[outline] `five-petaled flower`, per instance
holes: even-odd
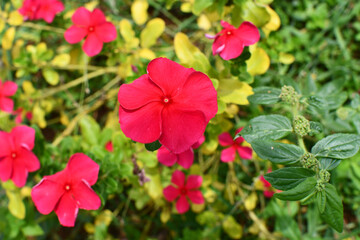
[[[241,24],[238,28],[236,28],[230,24],[224,21],[221,21],[221,24],[224,29],[220,32],[214,36],[206,35],[209,38],[215,38],[213,45],[212,44],[213,55],[219,54],[224,60],[228,60],[236,58],[240,56],[245,46],[249,46],[254,44],[259,41],[260,37],[260,33],[256,26],[251,23],[246,21]]]
[[[177,199],[176,206],[177,211],[181,214],[187,212],[189,209],[189,204],[188,199],[195,204],[203,204],[204,200],[203,196],[200,190],[196,190],[202,185],[202,177],[195,175],[189,175],[185,183],[185,174],[177,169],[173,174],[171,180],[172,183],[177,186],[177,188],[171,185],[167,186],[163,191],[164,196],[167,201],[173,201]]]
[[[1,82],[3,81],[0,78],[0,110],[5,112],[12,113],[14,105],[14,104],[13,100],[9,98],[11,96],[15,94],[18,86],[14,82],[8,81]]]
[[[191,148],[181,153],[177,154],[174,153],[170,151],[165,147],[163,146],[158,150],[157,157],[160,163],[164,165],[169,167],[173,165],[177,162],[179,165],[186,169],[190,168],[193,162],[194,158],[194,154],[193,149],[195,149],[199,147],[205,140],[205,136],[202,136],[199,140],[199,141],[194,144],[193,144]]]
[[[166,58],[158,58],[151,61],[147,68],[148,74],[143,75],[130,84],[125,84],[120,87],[118,98],[120,104],[119,113],[119,118],[120,126],[125,135],[135,141],[143,143],[150,143],[157,140],[168,149],[176,154],[181,153],[187,150],[201,138],[210,119],[214,117],[217,112],[217,93],[211,81],[208,76],[191,68],[186,68]]]
[[[64,6],[62,2],[57,0],[25,0],[23,3],[22,7],[18,10],[25,18],[25,20],[37,20],[42,19],[46,21],[47,23],[51,23],[53,21],[56,14],[59,13],[64,10]]]
[[[74,44],[79,42],[86,37],[86,39],[82,47],[83,51],[89,56],[94,56],[100,53],[103,47],[103,43],[111,42],[116,39],[117,35],[116,27],[110,22],[106,21],[105,15],[103,13],[100,9],[95,9],[91,12],[83,7],[79,7],[75,12],[72,17],[72,22],[75,24],[68,29],[67,29],[64,35],[66,41],[70,43],[70,44]]]
[[[34,146],[35,136],[35,129],[25,126],[17,126],[12,129],[10,133],[2,131],[0,131],[0,178],[2,181],[6,181],[10,179],[14,182],[16,186],[20,187],[24,186],[27,180],[28,172],[34,172],[40,168],[40,163],[37,157],[33,154],[32,150]]]
[[[238,152],[239,156],[243,159],[251,159],[252,157],[252,150],[250,147],[242,146],[242,143],[245,141],[243,137],[238,137],[237,139],[233,140],[233,139],[229,133],[226,132],[219,135],[218,139],[221,146],[231,146],[221,151],[221,155],[220,157],[221,161],[226,162],[230,162],[234,161],[236,155],[236,151]],[[236,134],[240,132],[243,128],[241,128],[236,131]]]
[[[78,213],[78,209],[95,210],[99,208],[101,204],[101,200],[91,187],[97,181],[99,169],[99,165],[87,156],[81,153],[75,153],[70,159],[65,169],[53,175],[45,176],[32,190],[31,196],[34,203],[39,212],[43,214],[48,214],[54,210],[58,217],[60,224],[67,227],[73,227]]]

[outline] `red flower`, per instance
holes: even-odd
[[[241,144],[245,141],[243,137],[240,137],[235,140],[234,141],[230,134],[226,132],[219,135],[218,139],[221,146],[231,146],[221,151],[221,158],[220,156],[221,161],[226,162],[230,162],[234,161],[235,157],[237,151],[240,157],[244,159],[251,159],[252,157],[252,149],[249,147],[242,146]],[[236,134],[240,132],[243,128],[241,128],[236,131]]]
[[[214,117],[217,112],[217,93],[210,79],[206,75],[191,68],[186,68],[166,58],[157,58],[150,62],[147,69],[148,74],[143,75],[130,84],[125,84],[120,87],[118,98],[120,104],[119,113],[119,118],[120,126],[125,135],[135,141],[143,143],[149,143],[159,140],[161,144],[174,153],[181,153],[189,149],[194,143],[198,141],[205,131],[206,126],[210,119]]]
[[[259,41],[260,37],[259,31],[258,31],[257,27],[250,22],[245,21],[237,28],[224,21],[221,21],[221,25],[225,28],[219,33],[212,37],[207,35],[208,38],[216,38],[212,46],[213,55],[219,54],[224,60],[228,60],[236,58],[240,56],[245,46],[249,46],[254,44]]]
[[[32,190],[31,196],[34,203],[39,212],[43,214],[48,214],[54,210],[58,217],[60,224],[67,227],[73,227],[78,213],[78,209],[95,210],[99,208],[101,204],[101,201],[98,195],[94,192],[90,186],[94,185],[97,181],[99,169],[99,165],[92,160],[87,156],[81,153],[75,153],[70,159],[65,169],[53,175],[45,176]]]
[[[13,109],[14,103],[12,99],[8,98],[16,93],[18,85],[13,82],[9,81],[2,82],[1,78],[0,80],[0,110],[4,111],[5,112],[12,113]]]
[[[25,18],[25,20],[35,20],[42,19],[46,21],[47,23],[51,23],[53,20],[56,14],[59,13],[64,10],[64,6],[62,2],[57,0],[25,0],[23,3],[22,7],[18,10]]]
[[[86,39],[82,47],[85,53],[89,56],[94,56],[100,53],[102,49],[104,43],[110,42],[116,39],[117,35],[116,29],[114,25],[110,22],[106,21],[105,15],[103,13],[100,9],[95,9],[91,12],[83,7],[79,7],[75,12],[72,17],[72,22],[75,24],[68,29],[67,29],[64,35],[66,41],[70,43],[70,44],[74,44],[79,42],[86,37]]]
[[[34,172],[40,168],[40,163],[37,157],[30,151],[34,148],[35,134],[35,130],[29,127],[25,126],[18,126],[13,128],[11,132],[9,133],[0,130],[0,178],[2,181],[6,181],[10,179],[14,182],[16,186],[21,187],[25,185],[28,174],[28,172]]]
[[[194,156],[193,149],[197,148],[205,141],[205,137],[203,135],[199,140],[199,141],[194,144],[191,148],[179,154],[176,154],[170,151],[165,147],[163,146],[158,150],[157,157],[160,163],[164,165],[169,167],[174,165],[176,162],[181,166],[186,169],[190,168],[193,162],[194,158]]]
[[[263,183],[264,189],[264,195],[266,198],[270,198],[274,195],[275,191],[272,188],[271,184],[265,179],[263,175],[261,175],[259,179],[261,179],[259,180]]]
[[[183,172],[176,170],[172,176],[171,182],[179,188],[175,188],[174,186],[170,185],[163,189],[163,193],[167,201],[173,201],[178,198],[176,203],[176,207],[177,211],[181,214],[187,212],[189,209],[189,204],[187,198],[192,202],[196,204],[203,204],[204,200],[203,196],[200,190],[195,190],[200,187],[202,183],[202,176],[193,175],[189,175],[185,184],[185,176]]]
[[[105,149],[109,152],[113,152],[114,151],[112,141],[108,141],[105,145]]]

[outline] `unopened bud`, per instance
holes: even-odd
[[[310,124],[310,123],[305,117],[301,116],[296,116],[293,121],[294,130],[296,134],[300,135],[302,137],[306,135],[311,131]]]
[[[309,168],[315,171],[317,170],[319,166],[319,162],[315,157],[314,155],[310,153],[305,153],[307,154],[304,154],[301,160],[301,163],[304,168]]]
[[[300,96],[295,90],[292,86],[288,86],[284,85],[281,90],[281,93],[279,97],[283,100],[281,101],[283,101],[292,105],[294,105],[299,102]]]
[[[320,170],[319,174],[320,180],[324,183],[326,183],[330,181],[330,177],[331,175],[327,170],[321,169],[323,170]]]

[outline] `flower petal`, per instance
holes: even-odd
[[[238,148],[237,146],[237,151],[239,155],[242,159],[252,159],[252,149],[249,147],[239,146]]]
[[[17,84],[11,81],[5,81],[3,84],[2,89],[3,87],[2,91],[2,95],[5,96],[11,96],[15,94],[17,90],[18,86]]]
[[[221,23],[220,21],[222,27],[225,28],[234,29],[235,27],[227,22],[222,20],[221,19]]]
[[[70,26],[72,27],[68,28],[64,34],[64,37],[67,42],[71,44],[74,44],[79,42],[86,36],[88,32],[87,29],[81,27],[75,26]]]
[[[92,11],[90,19],[91,25],[95,25],[93,26],[99,25],[106,22],[106,18],[104,14],[100,9],[97,8]]]
[[[48,214],[52,211],[53,211],[58,202],[60,198],[64,193],[65,192],[61,185],[48,179],[45,177],[35,186],[33,188],[31,194],[32,199],[38,211],[42,214]]]
[[[175,164],[176,163],[178,158],[177,155],[169,151],[166,147],[163,146],[159,148],[157,154],[158,161],[164,165],[169,167]]]
[[[201,146],[201,144],[205,141],[205,137],[203,134],[201,138],[200,136],[200,139],[194,144],[192,146],[193,149],[196,149]]]
[[[122,107],[128,110],[132,110],[137,109],[151,102],[157,101],[161,101],[163,94],[160,88],[150,80],[147,74],[140,77],[134,81],[130,84],[125,84],[121,85],[118,94],[118,101]]]
[[[11,139],[11,135],[9,133],[2,131],[0,131],[0,158],[1,158],[5,156],[9,156],[11,155],[12,143],[11,145],[12,140]]]
[[[244,21],[234,33],[237,38],[246,46],[249,46],[254,44],[259,41],[260,37],[260,34],[258,29],[255,25],[250,22],[246,21]]]
[[[16,161],[19,162],[24,165],[28,172],[33,172],[39,169],[40,169],[40,163],[38,159],[34,153],[25,148],[21,148],[19,152],[19,155]]]
[[[14,105],[14,104],[13,100],[5,97],[0,97],[0,110],[1,110],[8,113],[12,113]]]
[[[95,32],[97,36],[101,41],[106,42],[110,42],[115,40],[117,36],[117,34],[116,27],[110,22],[104,22],[106,23],[102,23],[102,24],[95,27]]]
[[[150,78],[155,84],[161,88],[166,96],[171,97],[176,96],[180,92],[188,77],[195,70],[191,68],[186,68],[175,62],[165,58],[156,58],[149,63],[147,69]]]
[[[87,27],[90,25],[90,20],[91,12],[84,7],[79,7],[72,16],[72,19],[73,23],[80,26]]]
[[[239,38],[234,35],[236,34],[231,34],[233,35],[226,36],[225,44],[225,48],[220,52],[220,56],[225,60],[228,60],[236,58],[241,55],[242,52],[244,48],[244,44]]]
[[[203,204],[204,202],[204,198],[201,192],[202,191],[196,190],[194,191],[188,191],[187,196],[193,203],[198,204]]]
[[[176,154],[183,152],[190,148],[204,133],[206,127],[207,121],[205,116],[202,111],[194,111],[182,110],[178,104],[171,104],[163,108],[162,115],[162,133],[159,139],[160,143]]]
[[[216,115],[218,110],[217,99],[217,93],[209,77],[201,72],[192,72],[189,76],[184,85],[179,95],[174,97],[173,101],[180,104],[183,109],[187,108],[192,111],[197,110],[201,111],[204,113],[207,122]]]
[[[187,180],[186,185],[185,185],[187,189],[192,189],[199,188],[201,185],[203,180],[201,176],[195,175],[192,175],[188,176]]]
[[[180,193],[179,189],[176,188],[170,185],[163,189],[163,193],[166,200],[169,201],[173,201],[178,197]]]
[[[12,129],[11,134],[13,137],[15,145],[18,151],[20,151],[21,147],[25,148],[29,150],[32,150],[34,146],[35,138],[35,131],[33,128],[26,126],[18,126]]]
[[[160,138],[161,130],[161,114],[163,107],[163,105],[157,102],[152,102],[136,110],[129,111],[120,106],[119,111],[119,121],[121,130],[123,131],[125,135],[135,141],[143,143],[150,143],[155,141]]]
[[[12,158],[8,157],[4,157],[0,158],[0,177],[1,181],[5,182],[6,181],[10,178],[12,173],[13,167],[13,163]]]
[[[17,187],[23,187],[25,184],[28,176],[28,172],[23,164],[18,164],[14,163],[13,165],[13,169],[11,179]]]
[[[226,132],[223,133],[218,136],[219,144],[222,146],[229,146],[233,144],[233,140],[230,134]]]
[[[183,195],[177,200],[176,204],[176,208],[178,212],[178,213],[182,214],[188,211],[190,206],[189,205],[189,204],[185,196]]]
[[[177,155],[178,157],[178,164],[184,168],[186,169],[190,168],[193,163],[194,159],[194,154],[192,148],[188,149],[188,150]]]
[[[95,33],[91,33],[90,35],[89,33],[82,47],[83,51],[90,57],[94,56],[100,53],[103,47],[103,42],[99,39]]]
[[[264,192],[264,196],[267,198],[269,198],[273,197],[274,193],[274,192],[269,190],[265,190]]]
[[[65,193],[61,198],[58,203],[58,204],[55,209],[55,213],[57,214],[59,221],[62,226],[68,227],[72,227],[75,225],[75,221],[78,213],[78,207],[75,200],[71,195],[70,193]]]
[[[76,153],[71,156],[66,168],[69,172],[72,179],[77,181],[78,182],[85,180],[91,185],[95,184],[97,180],[99,171],[99,165],[86,155],[82,153]]]
[[[222,51],[224,49],[225,45],[226,36],[221,35],[221,36],[216,37],[212,46],[213,55],[215,55]]]
[[[185,183],[185,174],[181,171],[177,170],[176,169],[172,175],[171,182],[179,187],[183,187]]]
[[[225,149],[221,151],[221,155],[220,157],[221,161],[226,162],[230,162],[234,161],[236,152],[234,147],[232,146],[230,147]]]
[[[84,179],[80,183],[74,186],[73,187],[72,193],[79,207],[79,208],[89,210],[94,210],[98,209],[101,205],[101,201],[99,197],[96,193]]]

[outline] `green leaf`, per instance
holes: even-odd
[[[273,171],[264,175],[264,178],[271,183],[272,186],[278,189],[283,190],[288,190],[293,188],[305,180],[309,177],[311,177],[315,176],[315,172],[309,169],[300,167],[287,167],[289,168],[284,168]]]
[[[242,237],[242,233],[243,231],[242,226],[238,223],[236,221],[233,216],[229,215],[230,216],[226,216],[225,220],[223,221],[222,226],[225,232],[229,235],[231,239],[239,239]]]
[[[249,21],[251,22],[258,27],[262,27],[264,25],[270,20],[270,16],[269,14],[263,6],[255,4],[253,1],[250,1],[246,0],[248,1],[243,1],[238,5],[235,6],[232,12],[232,22],[235,27],[237,27],[244,21]]]
[[[156,41],[161,35],[164,32],[165,28],[165,21],[160,18],[155,18],[151,20],[147,23],[147,24],[143,31],[141,32],[140,37],[140,42],[142,47],[147,48],[152,46],[155,45]]]
[[[310,131],[309,135],[319,134],[319,133],[323,132],[323,128],[322,124],[318,122],[310,121],[310,127],[311,131]]]
[[[320,212],[320,213],[324,213],[325,209],[326,201],[326,193],[323,189],[323,191],[320,191],[316,193],[317,203],[318,208]]]
[[[236,137],[243,136],[247,142],[251,143],[255,140],[262,139],[276,140],[281,138],[291,133],[292,131],[292,127],[291,123],[289,119],[283,116],[279,115],[268,115],[264,116],[260,116],[250,120],[249,125],[244,128]]]
[[[271,161],[272,162],[278,164],[291,164],[296,162],[300,160],[304,153],[303,149],[295,145],[276,142],[264,140],[254,140],[251,144],[251,145],[253,149],[257,154],[260,158]]]
[[[334,134],[327,137],[317,142],[313,147],[311,151],[316,157],[325,157],[343,159],[351,157],[357,153],[359,149],[360,136],[355,134],[344,134],[340,133],[338,134]]]
[[[93,118],[89,116],[84,116],[79,122],[79,123],[81,130],[82,135],[84,139],[88,144],[93,145],[97,145],[100,134],[100,127],[97,122]]]
[[[275,193],[274,196],[282,200],[288,200],[293,201],[300,200],[308,196],[313,192],[314,192],[317,181],[315,177],[310,177],[298,185],[294,188],[287,191],[282,192],[278,193]]]
[[[325,221],[327,223],[337,231],[342,233],[343,227],[343,207],[341,199],[333,185],[326,183],[325,194],[326,192],[326,204],[324,212],[321,215],[322,217]]]
[[[158,140],[156,141],[151,143],[145,144],[145,148],[149,151],[155,151],[157,150],[162,146],[160,142]]]
[[[195,0],[194,4],[193,5],[192,11],[195,15],[199,15],[202,11],[213,4],[214,0]]]
[[[34,224],[29,224],[23,227],[22,230],[23,234],[26,236],[40,236],[44,234],[44,233],[41,227],[37,224],[33,223]]]
[[[335,168],[340,164],[341,160],[337,159],[325,158],[318,158],[318,159],[320,163],[320,169],[324,169],[329,171],[334,169]]]
[[[280,101],[279,95],[281,94],[281,90],[276,88],[270,87],[259,87],[253,89],[254,94],[248,97],[248,99],[251,103],[256,104],[272,104],[276,103]]]

